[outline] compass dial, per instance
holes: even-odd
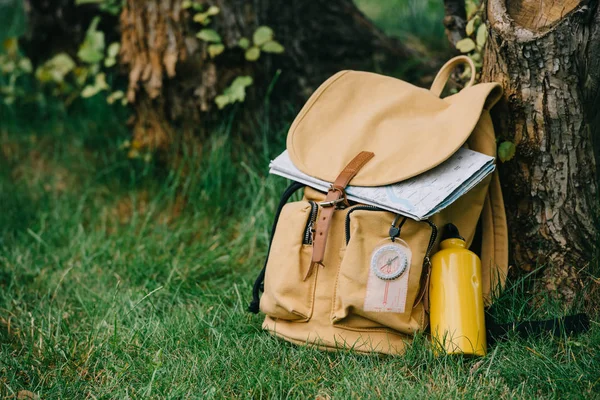
[[[408,269],[408,259],[407,250],[405,246],[394,244],[389,244],[381,247],[374,252],[371,259],[371,268],[374,274],[379,278],[383,280],[392,280],[401,276]]]

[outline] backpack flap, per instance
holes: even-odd
[[[358,186],[380,186],[399,182],[427,171],[446,160],[464,144],[477,124],[483,109],[494,104],[502,90],[497,83],[477,84],[447,98],[440,98],[434,93],[394,78],[366,72],[342,71],[329,79],[312,95],[291,126],[287,139],[287,148],[291,159],[296,167],[306,174],[332,183],[348,162],[361,151],[372,151],[376,156],[356,176],[350,184]]]

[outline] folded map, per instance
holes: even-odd
[[[346,191],[348,199],[362,203],[379,207],[386,210],[406,216],[415,220],[423,220],[447,207],[479,183],[495,170],[494,158],[465,148],[461,148],[444,162],[427,172],[401,182],[385,186],[374,187],[356,186],[347,186]],[[270,163],[270,173],[284,177],[307,185],[321,191],[326,192],[330,186],[329,182],[320,180],[303,173],[293,165],[286,150]]]

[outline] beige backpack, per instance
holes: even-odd
[[[284,194],[274,223],[267,261],[254,286],[254,298],[249,311],[258,312],[260,290],[260,309],[266,316],[262,327],[277,336],[294,343],[328,349],[349,348],[362,352],[401,353],[412,336],[428,327],[428,282],[431,256],[438,248],[437,228],[450,222],[457,226],[469,245],[476,242],[482,262],[483,293],[489,303],[493,290],[502,286],[507,272],[508,262],[506,218],[498,176],[495,172],[452,204],[425,221],[416,221],[370,206],[348,203],[344,189],[349,184],[360,186],[383,186],[408,179],[431,169],[448,159],[462,146],[490,156],[496,157],[496,141],[489,111],[501,96],[501,87],[495,83],[474,84],[474,79],[460,92],[442,99],[440,95],[453,69],[460,63],[470,67],[474,77],[475,68],[469,58],[460,55],[442,66],[430,90],[419,88],[397,79],[367,72],[343,71],[331,77],[316,90],[292,124],[287,137],[287,150],[294,165],[308,175],[332,183],[329,193],[322,193],[298,183],[293,183]],[[370,294],[369,267],[373,250],[390,239],[392,227],[408,245],[412,254],[410,265],[405,278],[402,305],[393,312],[374,311],[367,306]],[[298,189],[305,189],[302,201],[287,203],[292,194]]]

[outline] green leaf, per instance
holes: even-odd
[[[473,53],[474,54],[469,55],[469,59],[470,58],[475,62],[481,62],[482,60],[481,54],[477,52]]]
[[[472,20],[469,20],[466,26],[465,31],[466,35],[469,36],[473,33],[475,28],[474,25],[474,19],[470,19]]]
[[[116,101],[124,98],[124,92],[120,90],[117,90],[109,95],[106,99],[108,104],[112,104]]]
[[[93,85],[89,85],[85,86],[81,93],[81,97],[83,98],[87,98],[91,97],[95,95],[99,92]]]
[[[106,77],[105,73],[100,73],[96,75],[95,80],[95,86],[99,87],[101,90],[105,90],[109,89],[109,87],[106,81]]]
[[[260,46],[273,39],[273,35],[274,35],[273,31],[270,27],[266,26],[261,26],[254,32],[253,37],[253,41],[255,46]]]
[[[203,25],[208,25],[211,21],[211,20],[207,13],[198,13],[194,15],[193,20],[195,22],[200,23]]]
[[[475,16],[475,17],[469,20],[466,26],[466,32],[467,36],[468,36],[472,35],[475,31],[475,28],[480,25],[481,20],[479,16]]]
[[[109,87],[106,82],[105,75],[104,73],[100,73],[96,75],[95,80],[93,85],[89,85],[85,86],[81,93],[81,98],[87,98],[91,97],[95,95],[101,91],[109,89]]]
[[[120,48],[120,44],[117,42],[113,42],[108,48],[106,57],[104,60],[104,66],[108,68],[112,67],[112,66],[116,65],[116,58],[119,52]]]
[[[261,48],[262,51],[269,53],[282,53],[286,50],[285,49],[279,42],[272,40],[273,41],[266,42]]]
[[[474,63],[477,69],[482,67],[482,59],[481,54],[477,52],[474,52],[468,55],[468,56]]]
[[[201,11],[205,8],[204,7],[201,3],[193,2],[192,7],[195,11]]]
[[[476,47],[475,43],[472,39],[468,38],[466,38],[461,40],[456,43],[456,47],[459,51],[463,53],[467,53],[474,50]]]
[[[499,145],[498,150],[498,156],[502,162],[505,162],[511,160],[514,156],[516,151],[516,147],[515,144],[509,141],[504,141]]]
[[[226,105],[230,103],[229,97],[224,95],[218,95],[215,99],[215,103],[216,103],[219,109],[223,109]]]
[[[242,37],[238,42],[238,46],[245,50],[246,48],[247,50],[250,45],[250,42],[248,38]]]
[[[477,30],[476,39],[477,45],[479,48],[483,48],[487,40],[488,34],[487,25],[485,24],[481,24]]]
[[[208,25],[211,21],[210,17],[219,14],[220,10],[219,7],[213,6],[212,6],[205,12],[201,12],[194,15],[193,20],[204,25]]]
[[[218,43],[222,42],[221,41],[221,37],[220,36],[215,30],[211,29],[202,29],[201,31],[197,33],[196,37],[207,42]]]
[[[214,6],[210,6],[208,10],[206,12],[207,15],[212,16],[216,15],[220,13],[220,8],[216,6],[212,5]]]
[[[479,5],[478,7],[478,2],[473,0],[467,0],[465,5],[467,17],[469,19],[478,11]]]
[[[245,101],[246,89],[248,86],[252,85],[253,81],[252,77],[248,76],[239,76],[233,81],[229,87],[225,89],[223,93],[215,98],[215,102],[219,109],[223,109],[227,104],[231,104],[237,102],[241,102]]]
[[[208,46],[208,51],[211,58],[214,58],[220,54],[225,50],[225,46],[224,45],[219,43],[220,44],[212,44]]]
[[[190,0],[184,0],[181,5],[182,9],[188,9],[192,7],[193,5],[192,1]]]
[[[228,89],[231,90],[231,93],[236,100],[243,101],[245,98],[245,88],[253,84],[253,78],[249,76],[238,76],[232,83]]]
[[[120,43],[118,42],[114,42],[110,44],[107,50],[107,53],[108,57],[114,58],[118,55],[120,48]]]
[[[261,52],[259,48],[255,46],[254,46],[245,51],[245,56],[246,60],[250,61],[254,61],[258,60],[259,57]]]
[[[59,53],[51,59],[46,62],[36,70],[36,78],[42,82],[47,82],[52,81],[56,83],[61,83],[64,81],[64,77],[74,69],[76,65],[72,58],[67,53]]]
[[[109,13],[115,16],[119,14],[120,14],[121,10],[122,10],[123,4],[122,0],[104,0],[102,4],[99,7],[101,11]]]
[[[80,60],[89,64],[99,63],[104,57],[105,42],[104,39],[104,33],[97,30],[97,26],[100,21],[100,17],[95,17],[92,21],[86,33],[84,41],[80,47],[77,55]]]
[[[18,63],[20,70],[27,74],[31,73],[33,69],[33,67],[30,59],[26,57],[20,59]]]

